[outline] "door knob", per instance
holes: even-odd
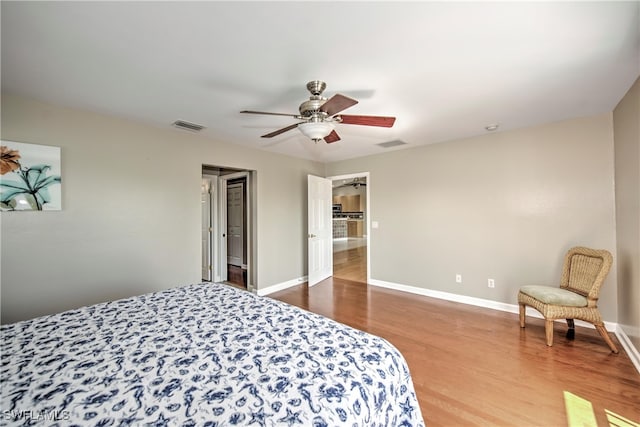
[[[313,234],[309,234],[308,236],[309,238],[313,238],[317,236]]]

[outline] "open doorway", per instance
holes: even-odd
[[[369,247],[368,224],[368,173],[332,177],[333,227],[333,277],[364,283],[368,282],[368,251]]]
[[[203,206],[202,213],[202,228],[203,280],[225,283],[252,291],[256,282],[254,265],[255,255],[255,214],[253,210],[255,206],[255,171],[205,165],[202,169]]]

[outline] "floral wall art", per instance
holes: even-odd
[[[61,185],[60,148],[56,147],[7,141],[1,141],[0,176],[0,211],[8,211],[61,210]]]

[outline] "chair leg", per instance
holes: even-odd
[[[553,325],[554,321],[552,320],[545,319],[545,331],[546,335],[547,345],[551,347],[553,344]]]
[[[572,340],[576,339],[575,338],[575,326],[574,319],[566,319],[568,327],[567,333],[566,335],[567,339]]]
[[[526,312],[526,308],[525,304],[519,304],[519,315],[520,327],[523,328],[525,327],[525,320]]]
[[[604,325],[595,325],[595,326],[597,330],[611,349],[613,353],[618,354],[618,350],[617,348],[611,339]]]

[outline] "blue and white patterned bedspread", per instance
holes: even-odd
[[[271,426],[424,426],[407,365],[399,352],[385,340],[287,304],[222,285],[208,283],[188,286],[83,308],[54,315],[2,326],[1,389],[2,425],[161,426],[219,426],[242,425]]]

